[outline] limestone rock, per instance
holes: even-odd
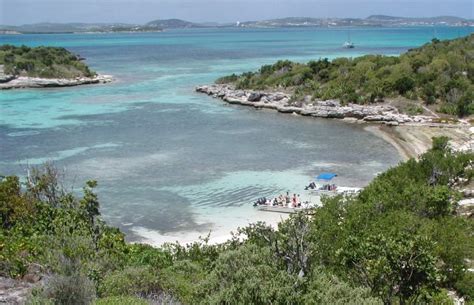
[[[361,121],[382,123],[391,126],[396,126],[407,123],[424,123],[431,122],[432,117],[424,116],[410,116],[399,113],[398,109],[390,105],[363,105],[353,104],[343,105],[337,100],[312,101],[311,96],[305,96],[305,103],[293,103],[289,105],[291,95],[281,92],[265,92],[235,89],[232,85],[222,84],[213,84],[215,85],[202,86],[196,87],[196,91],[221,99],[229,103],[255,107],[273,109],[283,113],[293,113],[308,116],[327,118],[352,119]]]
[[[88,77],[80,77],[73,79],[40,78],[30,77],[16,77],[6,82],[0,82],[0,89],[35,88],[60,87],[66,87],[82,85],[91,84],[109,83],[114,79],[108,75],[98,75],[90,78]]]
[[[263,96],[263,94],[256,92],[252,92],[247,99],[248,101],[252,102],[256,102],[260,101]]]

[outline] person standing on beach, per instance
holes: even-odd
[[[289,192],[287,192],[285,198],[286,206],[289,207],[290,207],[290,197]]]

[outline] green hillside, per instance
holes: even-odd
[[[323,59],[312,61],[305,64],[288,61],[279,61],[272,65],[262,66],[258,71],[228,76],[219,79],[216,83],[233,83],[240,89],[256,89],[263,90],[267,89],[284,88],[293,92],[292,104],[300,104],[304,96],[310,95],[315,99],[338,99],[345,103],[370,104],[401,96],[407,99],[430,105],[436,105],[435,109],[440,112],[462,116],[474,114],[474,34],[463,38],[443,41],[435,40],[419,48],[413,49],[399,56],[368,55],[355,58],[338,58],[333,60]]]

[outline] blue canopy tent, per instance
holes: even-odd
[[[329,181],[333,179],[333,178],[337,176],[337,174],[333,173],[322,173],[317,176],[316,177],[317,180],[322,180]]]

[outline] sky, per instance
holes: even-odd
[[[362,18],[374,14],[380,14],[409,17],[429,17],[443,15],[450,15],[474,19],[474,0],[311,0],[143,0],[0,0],[0,24],[16,25],[43,22],[118,22],[142,24],[152,20],[161,19],[177,18],[197,22],[230,22],[260,20],[285,17],[351,17]]]

